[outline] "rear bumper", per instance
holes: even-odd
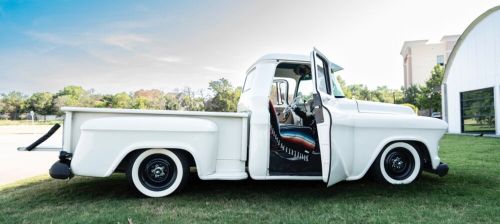
[[[439,175],[441,177],[446,176],[449,170],[448,164],[440,162],[436,169],[426,169],[427,172],[433,173]]]

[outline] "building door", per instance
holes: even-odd
[[[495,119],[494,96],[494,87],[482,89],[469,91],[460,93],[461,111],[461,131],[464,133],[488,133],[495,134]]]

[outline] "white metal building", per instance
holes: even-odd
[[[455,46],[448,60],[442,87],[443,99],[442,97],[443,113],[443,117],[449,124],[449,133],[486,133],[500,135],[500,5],[487,11],[472,22],[460,37]]]

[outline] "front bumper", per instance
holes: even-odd
[[[448,164],[440,162],[436,169],[426,169],[427,172],[433,173],[439,175],[441,177],[446,176],[449,170]]]

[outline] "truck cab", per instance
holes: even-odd
[[[254,179],[314,179],[323,180],[329,186],[343,180],[356,180],[364,176],[370,169],[382,150],[392,143],[404,143],[404,147],[411,148],[422,156],[420,165],[428,170],[437,170],[440,165],[440,161],[437,155],[438,142],[448,126],[445,122],[418,116],[408,107],[397,105],[346,99],[336,78],[336,73],[343,68],[328,60],[322,53],[315,49],[309,56],[278,54],[267,55],[258,60],[248,71],[238,109],[239,112],[251,112],[249,144],[249,157],[248,168],[250,176]],[[268,109],[273,105],[280,130],[286,135],[291,131],[296,136],[306,139],[314,138],[315,150],[298,151],[291,149],[279,150],[273,136],[273,113]],[[386,175],[391,184],[402,184],[412,182],[414,178],[406,179],[401,175],[394,179]],[[395,158],[411,161],[411,157],[405,153],[405,157],[396,155]],[[307,128],[312,129],[312,134],[308,134]],[[413,173],[403,169],[408,174]]]

